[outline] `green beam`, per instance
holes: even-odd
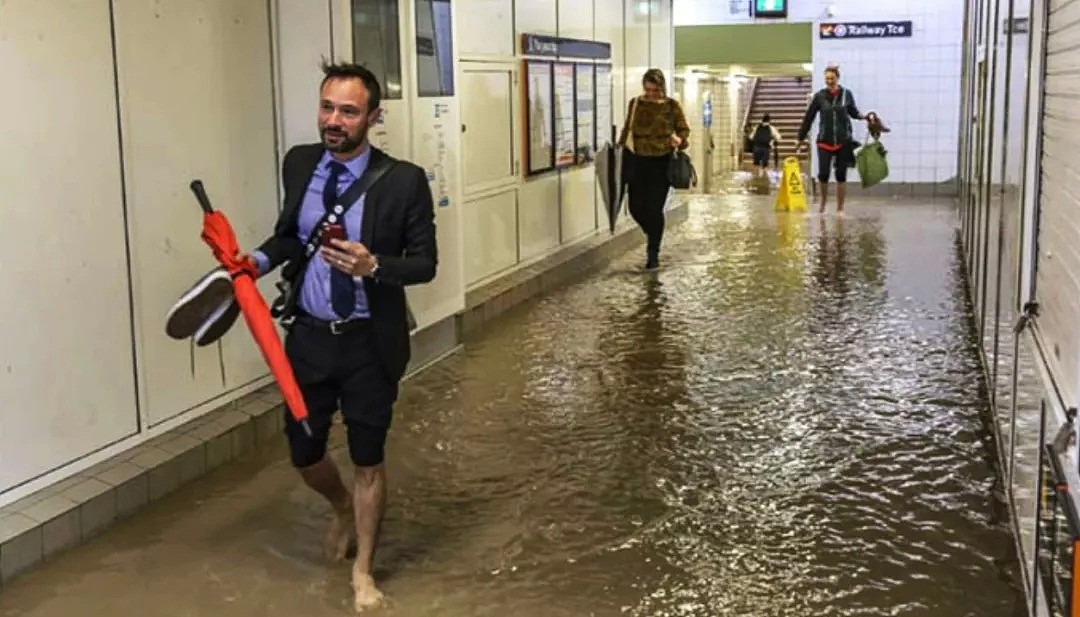
[[[777,63],[804,63],[812,61],[812,23],[784,23],[721,25],[682,26],[675,28],[675,65]]]

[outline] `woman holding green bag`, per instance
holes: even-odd
[[[837,212],[843,214],[846,189],[847,170],[854,162],[854,146],[851,119],[861,120],[865,118],[856,107],[855,99],[851,91],[839,85],[840,72],[838,67],[830,66],[825,71],[825,88],[817,92],[811,100],[798,133],[799,151],[804,151],[807,146],[807,137],[815,117],[820,116],[817,144],[818,172],[817,178],[821,188],[821,200],[820,211],[825,213],[828,197],[828,184],[831,167],[834,172],[837,185]]]

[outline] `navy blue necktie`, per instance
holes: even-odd
[[[343,272],[335,267],[331,266],[331,304],[336,314],[342,319],[348,318],[353,312],[356,304],[355,293],[355,284],[352,276]],[[324,206],[328,212],[333,213],[338,197],[337,189],[340,175],[348,170],[344,165],[333,160],[329,165],[330,173],[323,192]],[[344,219],[337,222],[344,227]]]

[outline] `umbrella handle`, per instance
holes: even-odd
[[[191,182],[190,187],[204,212],[208,214],[213,213],[213,209],[201,181],[196,179]]]

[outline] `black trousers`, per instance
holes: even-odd
[[[309,438],[286,408],[285,432],[289,441],[292,464],[299,468],[307,467],[323,460],[334,415],[340,410],[346,429],[350,457],[355,466],[370,467],[383,463],[385,442],[392,418],[392,408],[398,396],[398,383],[388,377],[378,357],[372,330],[373,326],[369,321],[338,335],[309,318],[299,316],[286,337],[285,348],[309,413],[308,421],[314,436]]]
[[[642,156],[627,152],[623,163],[629,187],[629,214],[647,236],[647,249],[650,255],[656,255],[659,251],[665,227],[664,208],[670,188],[667,172],[670,156]]]
[[[847,179],[847,170],[853,157],[850,147],[846,146],[838,151],[831,151],[818,147],[818,180],[822,183],[829,183],[830,169],[834,170],[836,183],[846,183]]]

